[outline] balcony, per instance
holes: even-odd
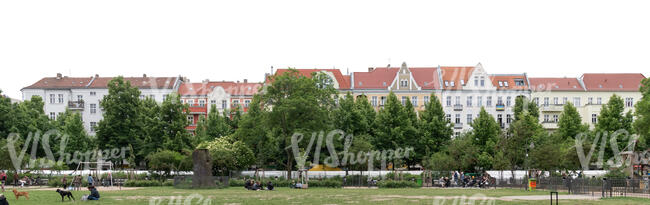
[[[68,101],[68,109],[73,110],[84,110],[84,102],[83,100],[79,100],[77,101]]]
[[[463,123],[454,123],[454,129],[462,129],[463,127]]]
[[[462,111],[463,109],[463,105],[461,104],[456,104],[453,106],[453,110],[456,111]]]
[[[505,105],[503,104],[497,104],[495,105],[496,111],[505,111]]]

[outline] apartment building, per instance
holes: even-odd
[[[243,82],[221,81],[212,82],[208,80],[205,80],[200,83],[182,83],[178,91],[181,96],[181,101],[189,106],[189,114],[187,118],[190,124],[187,128],[188,130],[192,130],[196,129],[196,125],[201,116],[207,117],[207,114],[212,110],[210,110],[213,104],[219,112],[222,113],[226,110],[238,108],[243,112],[247,112],[254,94],[256,94],[263,85],[260,83],[249,83],[245,78]]]
[[[76,112],[80,113],[86,130],[89,134],[94,135],[97,123],[102,119],[103,110],[100,105],[101,99],[108,94],[108,82],[115,77],[101,77],[97,75],[89,77],[68,77],[59,73],[54,77],[46,77],[29,86],[21,88],[23,100],[29,100],[33,96],[40,96],[44,102],[44,111],[51,119],[55,119],[67,109]],[[140,98],[150,98],[154,99],[158,102],[162,102],[170,93],[176,92],[181,83],[181,78],[177,77],[148,77],[144,75],[141,77],[125,77],[124,80],[130,82],[133,86],[138,87],[141,92]]]
[[[582,118],[582,122],[588,124],[593,128],[597,122],[601,107],[608,102],[610,97],[615,94],[624,99],[625,112],[629,111],[633,111],[635,102],[641,99],[642,95],[639,91],[641,84],[641,80],[645,79],[644,75],[640,73],[587,73],[578,78],[530,78],[532,89],[533,87],[532,98],[540,107],[540,121],[546,129],[551,130],[557,129],[559,118],[563,110],[564,103],[570,102],[576,107]]]
[[[517,96],[530,97],[530,91],[528,79],[526,74],[488,74],[480,63],[475,66],[463,67],[440,67],[440,74],[442,81],[442,96],[441,101],[448,119],[454,124],[454,132],[456,136],[471,129],[471,123],[479,114],[482,107],[490,114],[491,114],[502,128],[507,128],[514,119],[514,112],[513,107]]]

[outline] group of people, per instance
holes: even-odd
[[[264,187],[260,181],[255,182],[254,180],[247,180],[245,183],[245,187],[247,190],[251,190],[256,191],[263,190],[265,189]],[[274,186],[272,182],[270,181],[269,180],[266,184],[266,189],[271,191],[274,190]]]

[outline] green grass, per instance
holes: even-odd
[[[30,200],[21,199],[16,201],[9,188],[5,194],[11,205],[35,205],[58,204],[109,204],[148,205],[152,200],[159,199],[156,204],[170,204],[171,197],[177,199],[182,198],[179,204],[183,204],[187,198],[193,194],[211,200],[212,204],[374,204],[434,204],[434,197],[446,197],[463,196],[467,197],[481,195],[492,197],[535,195],[548,195],[548,191],[539,191],[529,192],[517,189],[492,189],[488,190],[470,189],[345,189],[314,188],[303,190],[297,190],[285,188],[279,188],[274,191],[248,191],[241,188],[213,189],[202,189],[198,190],[186,189],[175,189],[171,187],[149,187],[135,190],[109,191],[99,191],[102,197],[100,201],[81,201],[61,203],[59,195],[55,191],[35,190],[27,190],[30,194]],[[560,200],[560,204],[586,204],[591,205],[612,204],[616,205],[637,204],[650,204],[650,199],[624,198],[613,198],[601,200]],[[549,204],[549,200],[531,201],[506,201],[496,200],[494,204]],[[89,191],[76,191],[72,192],[78,200]],[[452,204],[453,199],[447,199],[445,203],[438,204]],[[196,204],[197,200],[191,204]]]

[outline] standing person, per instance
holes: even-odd
[[[6,171],[2,171],[0,174],[0,181],[2,192],[5,192],[5,187],[7,176],[5,172]]]
[[[67,176],[64,174],[62,179],[61,180],[63,188],[65,191],[67,188]]]
[[[94,182],[94,180],[91,174],[89,174],[87,179],[88,183],[89,188],[90,187],[93,186]]]

